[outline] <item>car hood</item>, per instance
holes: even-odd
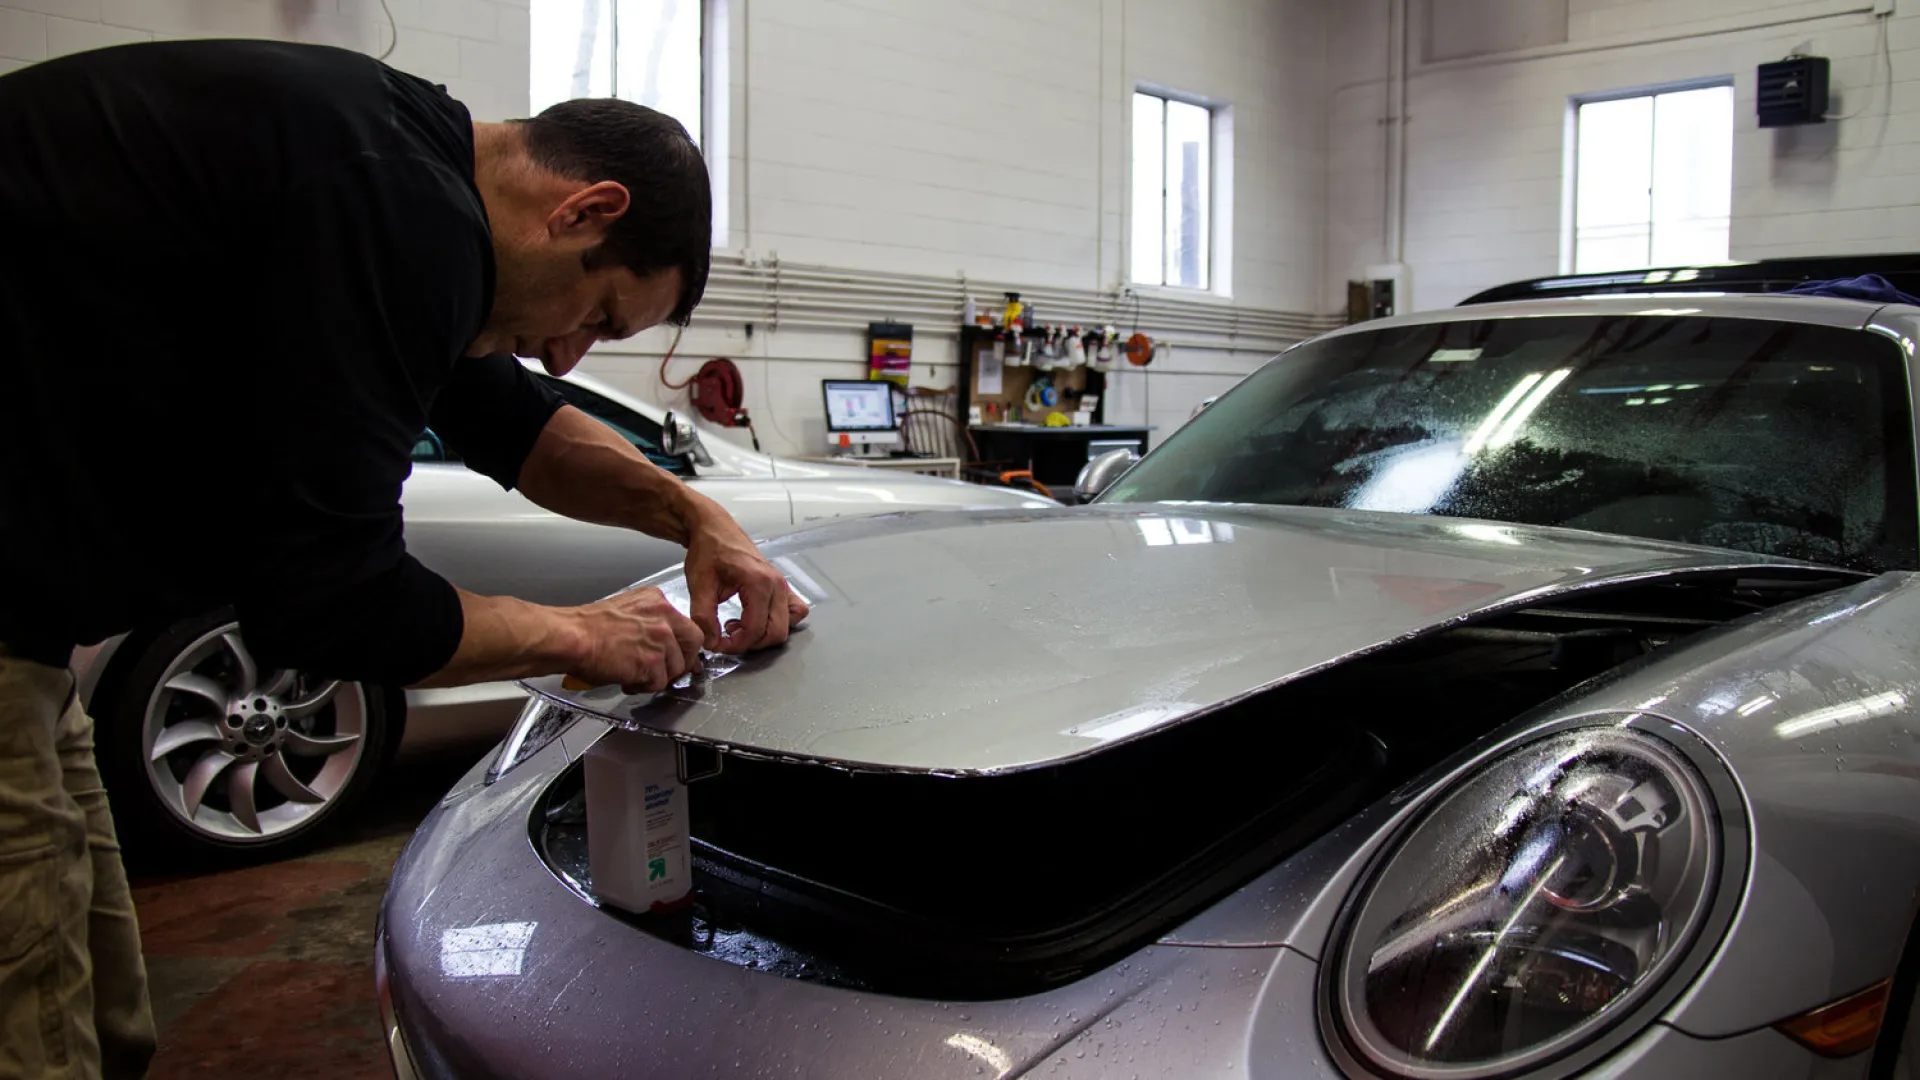
[[[969,775],[1025,769],[1098,752],[1350,658],[1487,613],[1529,606],[1558,595],[1666,575],[1805,566],[1757,555],[1556,529],[1362,511],[1156,504],[1013,512],[931,513],[837,523],[788,535],[763,548],[813,606],[813,616],[785,647],[740,659],[709,655],[709,671],[659,695],[627,695],[612,687],[567,692],[557,677],[528,681],[529,690],[618,723],[746,753],[863,769]],[[676,573],[651,579],[684,608],[686,586]]]

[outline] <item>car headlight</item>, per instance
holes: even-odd
[[[1677,743],[1698,741],[1670,724],[1656,737],[1648,717],[1621,724],[1565,728],[1508,750],[1443,791],[1402,831],[1350,902],[1336,958],[1327,968],[1322,1017],[1332,1020],[1331,1042],[1348,1063],[1385,1076],[1465,1079],[1581,1069],[1637,1032],[1629,1017],[1649,1019],[1677,995],[1711,950],[1693,947],[1704,936],[1725,930],[1746,862],[1744,816],[1730,777],[1703,744],[1689,755]]]
[[[570,729],[584,715],[581,711],[531,693],[520,716],[502,743],[493,763],[489,766],[485,782],[490,784],[531,758]]]

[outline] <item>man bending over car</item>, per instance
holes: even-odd
[[[0,1077],[141,1076],[155,1040],[133,908],[92,750],[92,729],[66,669],[72,649],[147,624],[235,608],[251,647],[272,665],[394,686],[445,686],[557,673],[657,691],[698,665],[702,647],[737,652],[781,644],[808,610],[724,510],[651,464],[622,438],[548,391],[511,353],[565,374],[594,343],[689,319],[709,276],[710,183],[698,150],[677,122],[636,104],[605,100],[565,102],[526,122],[480,123],[441,89],[351,51],[267,42],[181,42],[117,47],[53,60],[0,77],[0,488]],[[405,552],[399,497],[415,441],[428,425],[470,466],[560,515],[639,530],[686,545],[691,619],[649,589],[567,609],[460,591]],[[737,595],[741,620],[719,626],[717,604]]]

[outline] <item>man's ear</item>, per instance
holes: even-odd
[[[624,186],[614,181],[600,181],[575,192],[553,210],[547,222],[548,234],[555,239],[576,238],[598,243],[609,228],[625,214],[630,205],[630,194]]]

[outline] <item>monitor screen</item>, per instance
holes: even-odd
[[[823,385],[829,432],[859,432],[890,431],[896,428],[892,400],[892,384],[884,381],[840,381],[826,380]]]

